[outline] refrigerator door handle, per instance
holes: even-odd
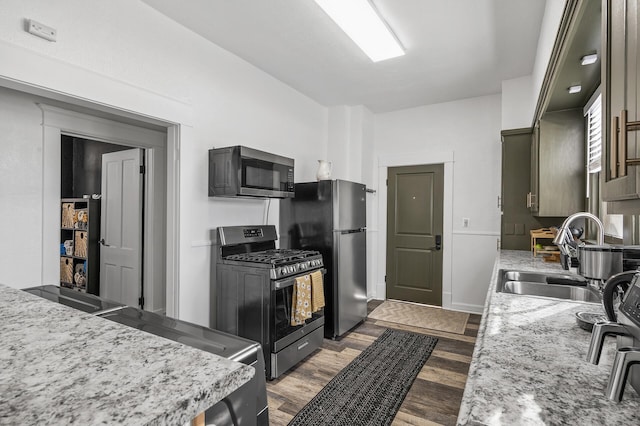
[[[366,227],[362,227],[360,228],[348,230],[340,230],[339,232],[342,234],[346,234],[362,232],[366,231]]]

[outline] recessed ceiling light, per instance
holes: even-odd
[[[581,65],[589,65],[594,63],[597,61],[598,57],[597,53],[592,54],[586,55],[581,58]]]
[[[375,62],[400,56],[405,54],[404,50],[390,29],[369,0],[314,0],[357,45]]]
[[[581,85],[573,85],[575,86],[571,86],[568,88],[568,92],[571,94],[579,93],[581,90]]]

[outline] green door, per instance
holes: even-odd
[[[387,299],[394,299],[438,306],[442,306],[442,249],[444,164],[397,167],[388,167],[387,236],[387,268],[386,283]]]

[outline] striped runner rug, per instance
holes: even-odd
[[[437,338],[416,333],[387,329],[383,334],[334,377],[290,422],[289,426],[318,425],[347,426],[386,426],[391,424],[412,384],[435,347]]]

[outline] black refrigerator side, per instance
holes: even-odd
[[[280,218],[279,239],[281,248],[287,248],[317,250],[321,253],[327,273],[324,278],[325,308],[324,307],[325,320],[324,331],[325,337],[333,337],[336,310],[334,308],[335,292],[333,239],[333,208],[332,181],[318,181],[320,182],[295,183],[295,198],[280,200]]]
[[[327,272],[324,283],[326,304],[325,309],[325,337],[337,338],[366,318],[366,234],[364,228],[366,220],[365,198],[366,194],[364,185],[338,180],[324,181],[295,184],[295,198],[280,201],[280,247],[285,248],[293,248],[318,250],[322,255]]]

